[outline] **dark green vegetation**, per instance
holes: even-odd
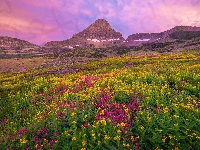
[[[0,149],[29,150],[35,150],[79,149],[83,150],[88,149],[128,149],[175,149],[188,150],[199,149],[200,145],[200,115],[199,111],[200,107],[200,55],[196,54],[175,54],[171,55],[162,55],[140,56],[135,57],[127,56],[123,56],[76,63],[71,60],[67,63],[63,63],[66,58],[61,58],[47,63],[36,69],[31,69],[26,72],[16,73],[0,73]],[[67,69],[71,68],[73,72],[60,73],[62,68]],[[126,49],[118,51],[126,53]]]
[[[176,39],[191,40],[191,39],[200,37],[200,31],[177,31],[175,32],[171,34],[170,33],[170,38]]]

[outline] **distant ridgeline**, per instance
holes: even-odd
[[[171,38],[176,39],[186,40],[190,40],[194,38],[200,37],[200,31],[175,31],[177,32],[174,32],[168,36]]]
[[[106,20],[102,19],[97,19],[94,23],[90,25],[82,31],[74,35],[70,38],[62,41],[51,41],[42,46],[35,45],[27,41],[15,38],[7,37],[0,36],[0,58],[8,58],[42,56],[50,56],[57,57],[63,54],[70,57],[76,56],[83,57],[101,57],[121,55],[137,51],[145,51],[168,52],[174,52],[174,49],[178,51],[184,49],[195,49],[195,51],[200,49],[200,27],[184,26],[177,26],[168,30],[158,33],[136,33],[129,35],[127,39],[124,39],[121,33],[114,30],[111,26]]]

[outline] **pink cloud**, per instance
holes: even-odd
[[[124,5],[123,10],[119,16],[120,20],[125,23],[129,28],[131,31],[135,30],[139,32],[161,32],[168,29],[175,27],[173,26],[185,25],[200,26],[200,15],[199,17],[200,11],[199,6],[193,6],[191,2],[186,1],[182,0],[174,1],[176,0],[161,1],[161,3],[156,2],[156,0],[149,0],[149,3],[145,2],[135,3],[135,7],[134,8],[131,4],[129,5]]]
[[[63,40],[69,38],[74,34],[81,31],[95,21],[95,19],[103,18],[107,20],[112,26],[116,28],[116,31],[120,30],[124,37],[136,32],[160,32],[174,27],[178,25],[185,25],[200,26],[200,2],[197,0],[149,0],[145,1],[127,0],[116,0],[108,1],[102,0],[98,1],[90,0],[78,0],[74,1],[66,0],[45,0],[41,1],[19,0],[17,1],[5,0],[0,2],[0,35],[13,35],[11,36],[22,38],[34,43],[40,44],[44,42],[55,40]]]

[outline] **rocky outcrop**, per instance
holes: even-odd
[[[123,38],[121,33],[120,32],[116,32],[110,25],[106,20],[102,19],[99,19],[97,20],[92,24],[81,32],[77,34],[76,34],[71,38],[75,38],[92,39],[102,40],[117,39],[124,40],[124,38]]]
[[[125,42],[125,45],[128,46],[138,46],[143,44],[144,43],[158,42],[170,42],[177,41],[175,40],[179,38],[174,38],[176,37],[184,35],[187,36],[189,35],[191,37],[198,37],[198,32],[200,31],[200,27],[182,26],[177,26],[169,30],[159,33],[139,33],[133,34],[129,36],[128,37]],[[174,36],[171,36],[172,35]]]
[[[123,43],[124,39],[122,36],[123,35],[119,32],[116,32],[105,19],[100,19],[96,20],[96,21],[81,32],[78,33],[74,35],[70,39],[58,42],[49,42],[44,45],[44,47],[65,47],[69,48],[84,47],[93,47],[108,46],[110,45]]]
[[[0,36],[0,54],[15,54],[32,53],[36,53],[37,50],[37,53],[40,47],[36,45],[31,43],[24,40],[16,39],[18,38],[13,38],[5,36]]]
[[[194,37],[198,37],[197,31],[200,31],[200,27],[182,26],[177,26],[169,30],[163,32],[157,33],[138,33],[130,35],[125,41],[121,33],[114,30],[106,20],[102,19],[99,19],[82,31],[74,35],[70,39],[62,41],[55,41],[49,42],[43,46],[45,47],[43,48],[64,48],[73,49],[79,47],[83,48],[86,47],[104,47],[116,45],[133,46],[139,46],[143,44],[143,43],[162,42],[172,42],[177,41],[175,37],[180,36],[184,34],[184,36]],[[183,32],[188,32],[186,33],[175,33],[180,31]],[[173,34],[175,34],[173,36],[169,36]]]

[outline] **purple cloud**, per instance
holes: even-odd
[[[160,32],[174,27],[178,25],[183,25],[200,26],[200,2],[197,0],[149,0],[145,1],[127,0],[112,0],[108,1],[104,0],[97,1],[93,0],[79,0],[75,1],[65,0],[48,0],[38,1],[20,0],[16,1],[6,0],[2,0],[0,3],[0,36],[8,36],[15,37],[26,40],[39,45],[47,41],[60,40],[64,40],[69,38],[74,34],[80,32],[96,20],[96,19],[103,18],[107,20],[115,30],[121,32],[125,38],[131,34],[141,32]]]

